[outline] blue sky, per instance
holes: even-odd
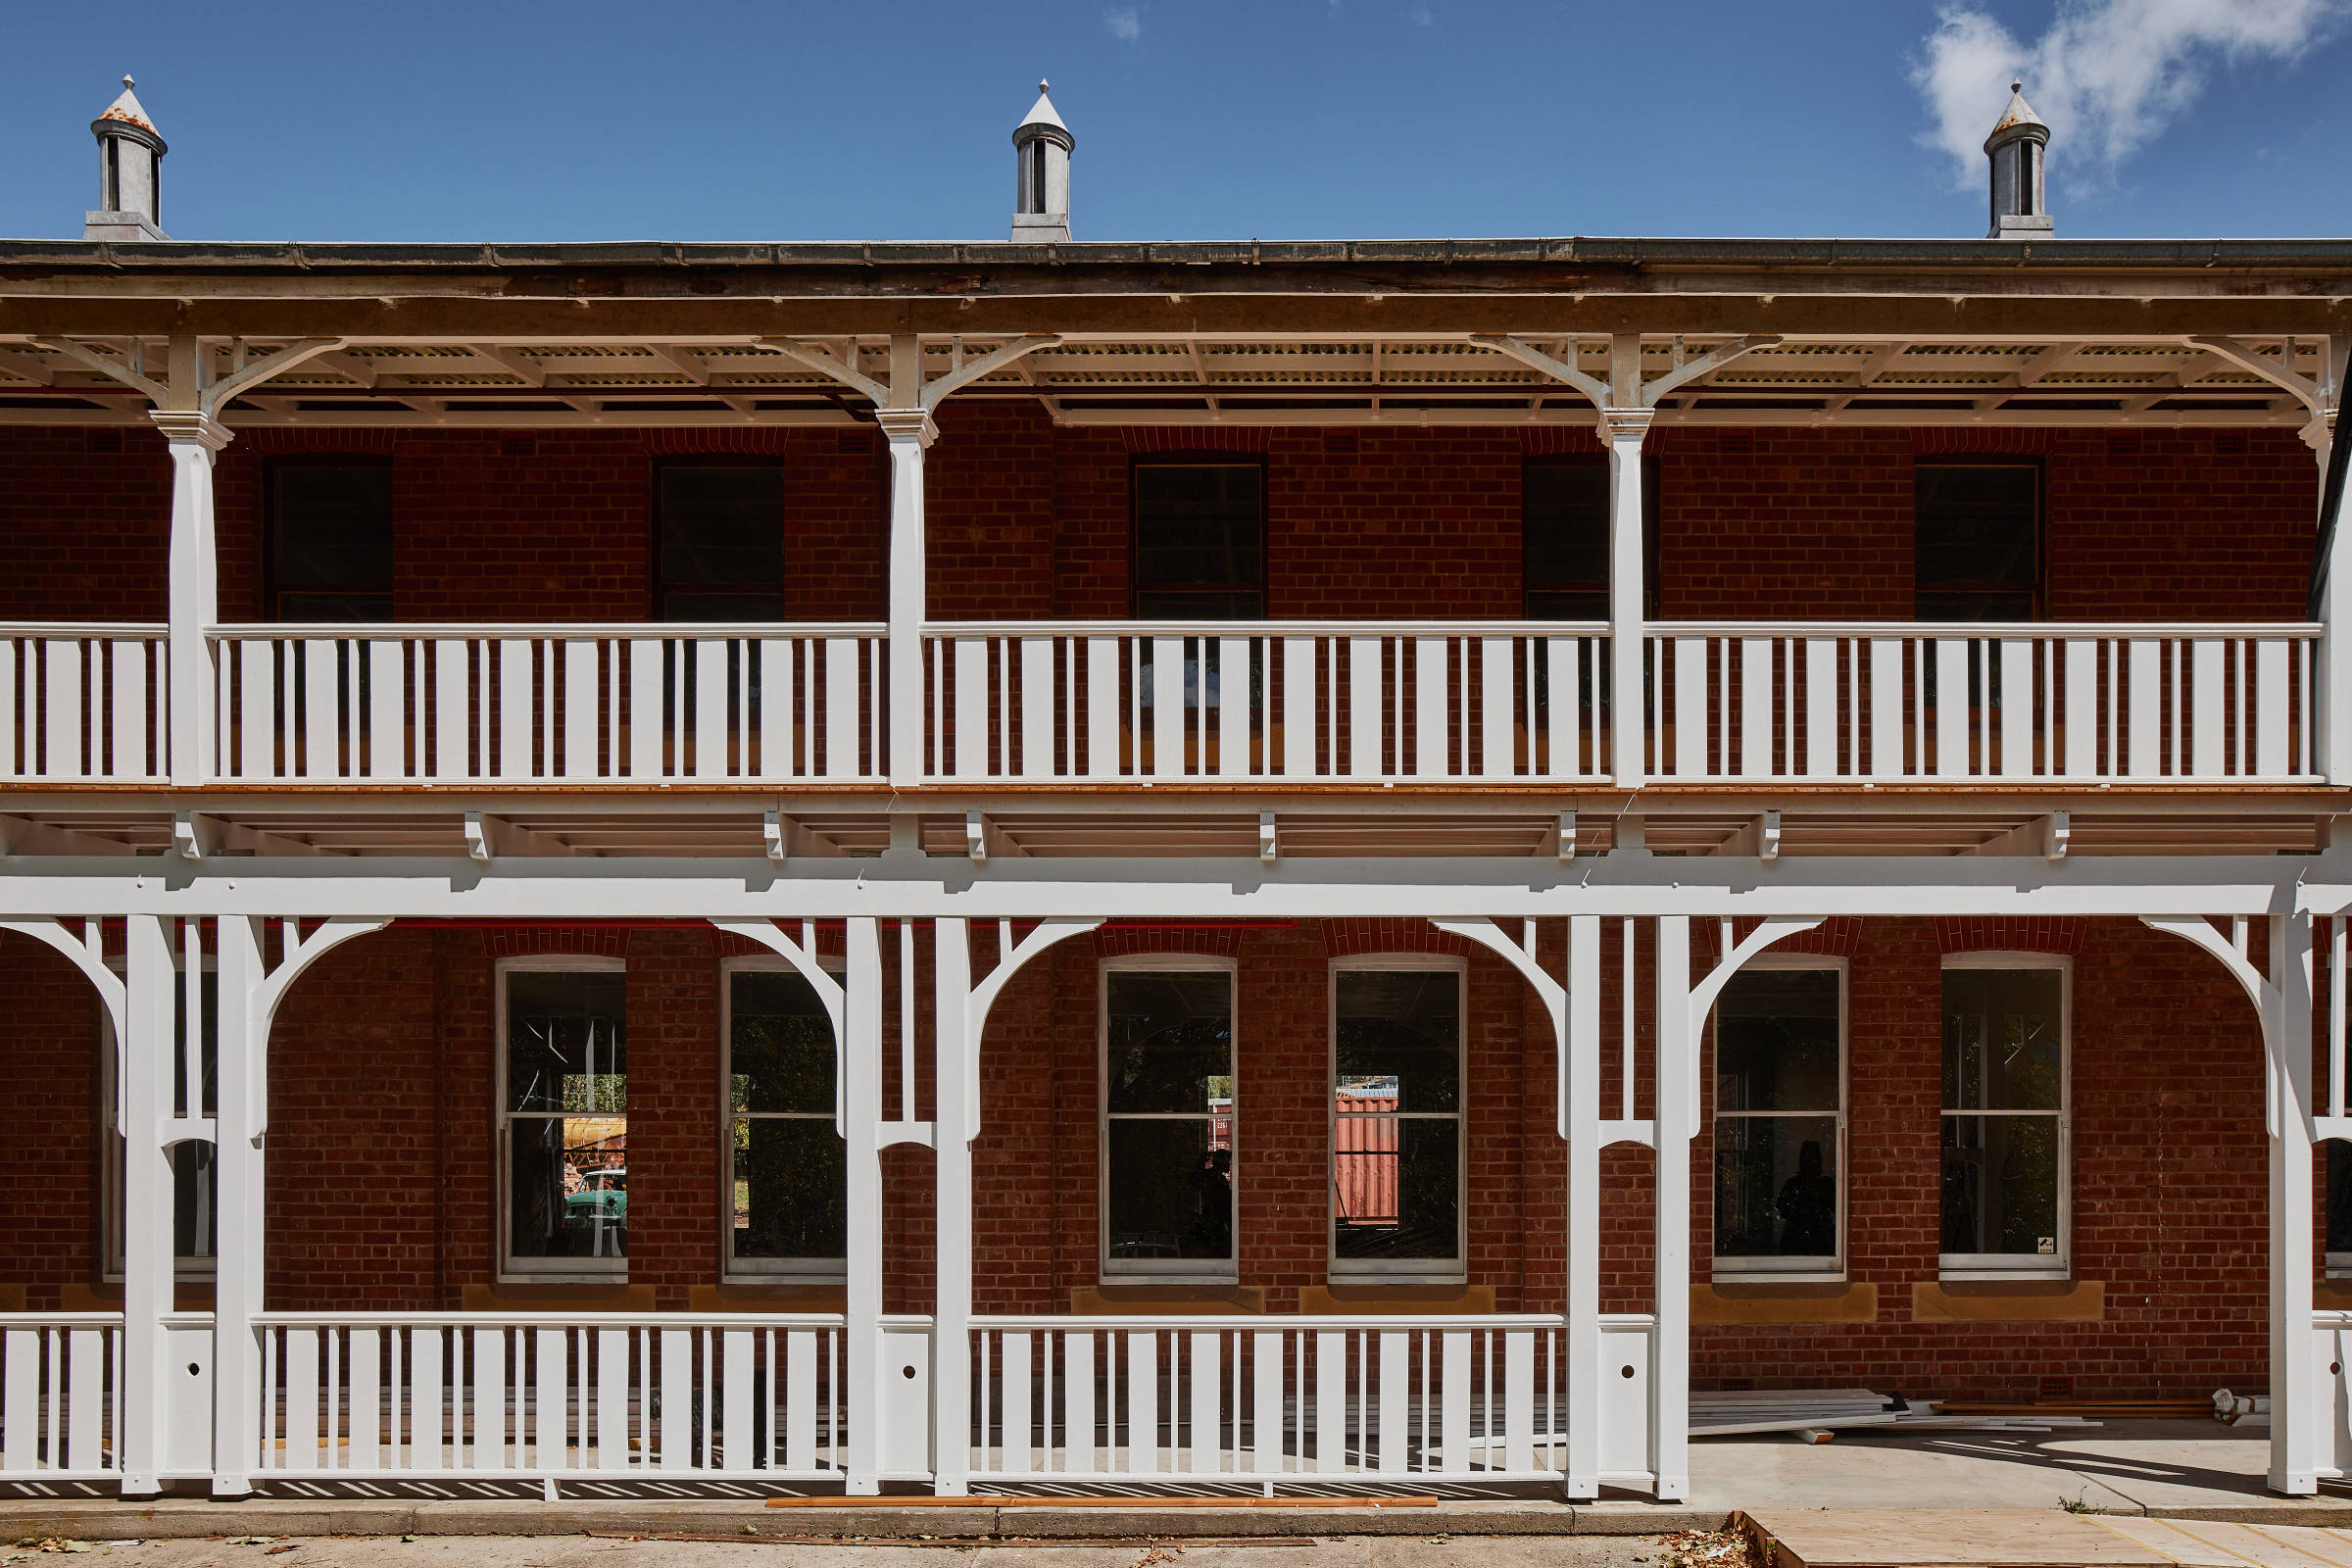
[[[1983,171],[1935,146],[1981,136],[2005,97],[2010,54],[2024,56],[2029,97],[2059,126],[2052,206],[2068,237],[2352,234],[2352,33],[2344,0],[2162,0],[2166,26],[2147,24],[2158,0],[1968,0],[1965,13],[1907,3],[1518,4],[1495,0],[1153,0],[854,4],[218,3],[196,7],[111,0],[107,5],[20,5],[9,16],[10,147],[0,163],[0,235],[76,237],[95,191],[94,118],[128,71],[167,139],[164,226],[177,238],[271,240],[1003,239],[1014,181],[1008,137],[1044,74],[1076,137],[1074,223],[1079,239],[1575,234],[1977,237],[1984,231]]]

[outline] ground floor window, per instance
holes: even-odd
[[[1758,958],[1726,985],[1716,1005],[1714,1270],[1718,1273],[1838,1274],[1843,1267],[1845,1103],[1843,968],[1841,960]]]
[[[1331,992],[1333,1092],[1331,1098],[1332,1278],[1461,1278],[1463,1271],[1463,1084],[1461,1013],[1464,966],[1452,957],[1353,958],[1332,967]]]
[[[1111,959],[1102,970],[1102,1276],[1228,1283],[1236,1279],[1235,1213],[1237,1103],[1234,1069],[1235,967],[1227,960],[1159,956]]]
[[[2067,1274],[2070,1253],[2068,1068],[2071,968],[2063,957],[2009,954],[1947,956],[1943,974],[1942,1123],[1940,1200],[1942,1270],[1947,1274],[2003,1276]]]
[[[846,1270],[846,1145],[837,1125],[837,1053],[830,1018],[810,982],[776,959],[730,959],[724,972],[725,1127],[727,1189],[726,1261],[729,1272],[740,1276],[810,1276],[840,1279]]]
[[[501,1152],[506,1177],[505,1271],[515,1276],[625,1277],[628,1232],[625,975],[618,961],[581,957],[504,960],[499,967]]]

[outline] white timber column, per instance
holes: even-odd
[[[934,1489],[939,1495],[967,1495],[970,1470],[970,1321],[973,1305],[973,1139],[979,1119],[970,1087],[977,1078],[970,1056],[979,1047],[969,1020],[971,967],[966,919],[941,917],[934,925],[934,966],[936,1216],[933,1379]]]
[[[2318,1432],[2307,1401],[2326,1396],[2319,1384],[2313,1316],[2314,1242],[2312,915],[2300,912],[2270,919],[2271,1018],[2265,1018],[2272,1096],[2269,1148],[2270,1273],[2271,1450],[2268,1483],[2273,1491],[2291,1495],[2314,1495],[2318,1490]]]
[[[1695,1033],[1690,976],[1690,917],[1669,915],[1657,919],[1656,967],[1654,1335],[1651,1377],[1650,1445],[1655,1496],[1661,1501],[1682,1501],[1689,1497],[1689,1403],[1690,1187],[1690,1145],[1696,1132]]]
[[[1644,530],[1642,452],[1655,410],[1645,400],[1642,379],[1641,341],[1637,335],[1619,334],[1610,339],[1609,399],[1599,413],[1598,429],[1609,459],[1610,535],[1611,760],[1613,780],[1620,788],[1639,789],[1645,781],[1646,705],[1644,701]]]
[[[225,915],[217,922],[217,986],[219,1075],[216,1119],[217,1234],[214,1378],[214,1494],[238,1495],[253,1491],[252,1473],[260,1458],[260,1407],[263,1362],[256,1319],[264,1305],[265,1238],[264,1062],[266,1029],[256,1017],[255,1002],[265,976],[259,920]]]
[[[876,419],[889,441],[891,484],[888,620],[889,781],[896,788],[920,786],[924,764],[925,704],[922,630],[926,614],[925,451],[938,435],[929,408],[923,406],[919,342],[913,335],[901,334],[890,340],[890,406],[876,411]]]
[[[127,917],[127,1030],[118,1069],[123,1074],[123,1368],[117,1408],[119,1455],[123,1495],[153,1495],[161,1490],[171,1424],[171,1382],[167,1363],[165,1316],[173,1309],[175,1278],[172,1173],[163,1136],[174,1110],[174,1046],[179,980],[169,930],[162,916],[134,914]]]
[[[2320,618],[2324,625],[2320,700],[2314,705],[2321,728],[2313,763],[2332,785],[2352,784],[2352,541],[2347,541],[2347,493],[2352,493],[2352,484],[2346,484],[2333,498],[2333,514],[2319,517],[2319,533],[2328,550],[2320,565]],[[2307,426],[2304,433],[2319,460],[2321,504],[2326,509],[2330,499],[2328,486],[2339,411],[2335,401],[2345,369],[2342,359],[2352,351],[2352,340],[2337,339],[2329,346],[2328,372],[2322,381],[2329,399],[2326,412]]]
[[[883,1386],[884,1358],[881,1353],[883,1209],[880,1152],[882,975],[877,918],[858,915],[847,920],[844,1053],[844,1096],[848,1224],[845,1301],[845,1327],[849,1410],[847,1492],[852,1494],[877,1495],[883,1442],[880,1427],[893,1403]]]
[[[1601,923],[1597,915],[1575,915],[1568,918],[1568,1038],[1561,1054],[1566,1138],[1566,1331],[1570,1369],[1568,1450],[1564,1494],[1571,1501],[1597,1499],[1600,1468],[1600,1381],[1603,1377],[1600,1325],[1599,1188],[1602,1140],[1599,1099]]]
[[[173,470],[169,564],[169,725],[171,781],[180,786],[199,785],[215,772],[215,738],[211,715],[215,681],[207,634],[219,615],[217,541],[214,490],[214,459],[230,441],[231,433],[206,414],[191,410],[155,410],[150,416],[168,440]],[[176,371],[184,341],[191,362],[195,361],[194,339],[173,339],[174,386],[192,385],[196,369],[192,362],[185,380]]]

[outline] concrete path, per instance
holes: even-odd
[[[2352,1568],[2352,1532],[2334,1529],[1998,1510],[1870,1510],[1802,1512],[1773,1509],[1746,1515],[1743,1524],[1769,1568]]]

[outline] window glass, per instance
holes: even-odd
[[[779,465],[663,465],[658,470],[657,501],[658,612],[662,619],[719,621],[784,619],[784,471]]]
[[[1536,619],[1605,619],[1610,615],[1611,572],[1610,470],[1606,459],[1564,458],[1527,461],[1523,470],[1522,524],[1525,614]],[[1655,538],[1658,469],[1654,459],[1642,459],[1644,612],[1652,612],[1648,586],[1654,578],[1654,564],[1647,559]]]
[[[1716,1012],[1715,1254],[1719,1259],[1802,1260],[1803,1266],[1828,1267],[1838,1259],[1843,1102],[1841,977],[1835,969],[1749,969],[1735,976],[1724,989]]]
[[[799,973],[740,969],[729,974],[729,1036],[730,1257],[739,1264],[780,1261],[838,1263],[846,1254],[846,1146],[835,1125],[836,1050],[829,1018],[815,990]]]
[[[392,466],[387,463],[323,464],[280,462],[269,466],[270,613],[274,619],[296,621],[389,620],[393,614],[393,538]]]
[[[1461,1136],[1460,972],[1450,969],[1341,970],[1335,978],[1335,1078],[1333,1096],[1333,1255],[1336,1265],[1383,1260],[1422,1265],[1459,1263],[1461,1219]]]
[[[1136,615],[1147,618],[1218,619],[1254,618],[1264,614],[1264,473],[1260,464],[1154,463],[1137,465],[1133,470],[1135,532],[1133,573]]]
[[[1111,970],[1105,975],[1105,1272],[1229,1272],[1234,1255],[1234,1083],[1232,1065],[1232,975],[1224,971]]]
[[[1915,612],[1920,619],[1995,620],[2031,619],[2038,612],[2040,469],[2031,465],[1984,464],[1921,465],[1915,467]]]
[[[2065,1093],[2064,974],[2056,968],[1948,968],[1943,973],[1941,1247],[1946,1258],[2013,1258],[2028,1266],[2065,1266],[2060,1238],[2065,1174],[2062,1145]]]
[[[506,1110],[510,1187],[509,1259],[528,1272],[547,1272],[546,1260],[620,1260],[627,1256],[627,1117],[624,975],[617,971],[515,971],[503,975],[507,990]]]

